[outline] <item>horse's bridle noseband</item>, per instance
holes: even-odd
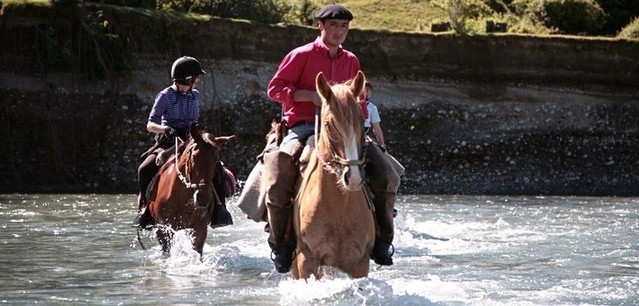
[[[338,155],[332,145],[329,143],[332,159],[328,161],[324,160],[318,150],[316,150],[316,154],[318,159],[321,163],[325,169],[327,171],[339,177],[342,175],[344,168],[352,166],[363,166],[366,162],[366,155],[368,143],[364,141],[363,148],[363,153],[361,158],[357,160],[348,160],[343,158]],[[345,166],[337,171],[333,165],[337,165],[335,164]],[[317,144],[317,138],[315,143]]]

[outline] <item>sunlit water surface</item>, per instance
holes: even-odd
[[[188,233],[183,232],[176,238],[178,244],[170,258],[164,258],[151,232],[142,233],[143,250],[130,224],[135,214],[133,195],[0,195],[0,304],[207,304],[230,305],[585,305],[639,305],[639,198],[421,196],[401,196],[397,205],[399,214],[396,220],[395,265],[388,267],[373,265],[368,278],[351,279],[339,274],[323,280],[295,281],[287,274],[275,273],[270,259],[263,224],[247,220],[231,200],[230,208],[235,220],[235,225],[210,231],[202,260],[190,250]]]

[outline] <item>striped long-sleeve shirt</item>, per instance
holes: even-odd
[[[177,92],[177,86],[173,85],[166,88],[157,94],[154,104],[149,116],[149,121],[174,128],[175,130],[182,131],[187,129],[191,123],[199,121],[199,110],[200,92],[194,89],[186,93]]]

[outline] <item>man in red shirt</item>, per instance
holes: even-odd
[[[296,241],[287,232],[287,226],[292,210],[292,200],[295,194],[295,186],[299,173],[298,168],[292,156],[294,149],[314,134],[315,110],[322,103],[315,87],[316,76],[321,71],[331,84],[343,83],[355,77],[360,67],[358,58],[351,52],[341,47],[348,34],[350,22],[353,18],[351,12],[341,5],[331,4],[320,9],[315,15],[321,35],[314,41],[299,47],[287,54],[281,62],[277,71],[268,85],[268,95],[270,99],[282,104],[283,110],[282,121],[289,130],[277,151],[264,153],[265,177],[268,187],[266,202],[270,227],[270,235],[268,241],[274,254],[273,261],[278,272],[285,273],[290,270]],[[370,179],[368,183],[373,193],[377,220],[381,234],[377,237],[372,256],[376,263],[383,265],[392,265],[392,255],[389,251],[394,235],[392,214],[399,180],[398,176],[385,174],[395,172],[385,170],[391,167],[378,146],[368,145],[366,171]],[[366,118],[366,105],[362,106]]]

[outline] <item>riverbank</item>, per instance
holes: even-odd
[[[464,37],[449,35],[388,33],[372,31],[351,31],[347,47],[359,55],[367,77],[375,86],[374,101],[380,109],[383,127],[391,153],[407,167],[399,192],[423,194],[490,194],[607,195],[632,196],[639,194],[636,151],[639,133],[639,89],[639,60],[636,56],[637,42],[604,39],[540,38],[511,35]],[[162,49],[155,51],[138,35],[130,76],[88,81],[82,73],[74,72],[39,71],[38,65],[29,64],[38,48],[35,40],[41,23],[35,22],[20,27],[5,20],[0,32],[4,40],[13,42],[3,52],[0,64],[0,135],[6,144],[0,149],[0,192],[53,192],[124,193],[135,192],[138,157],[153,142],[144,127],[155,93],[169,85],[168,70],[175,57]],[[199,57],[208,73],[198,87],[203,94],[202,123],[216,134],[238,136],[223,149],[222,158],[240,179],[245,179],[263,145],[263,138],[272,120],[279,117],[279,106],[267,100],[265,89],[281,58],[289,49],[315,38],[317,31],[311,28],[271,26],[216,19],[212,19],[190,28],[165,28],[163,37],[169,35],[179,43],[179,53]],[[113,19],[109,30],[124,33],[145,20],[141,17],[129,24]]]
[[[639,181],[636,171],[637,122],[639,106],[633,97],[610,94],[598,95],[556,88],[429,82],[402,81],[371,77],[370,81],[375,85],[375,101],[379,106],[389,149],[407,168],[401,187],[402,193],[436,194],[562,194],[585,195],[636,195]],[[42,79],[3,75],[4,84],[0,90],[3,102],[0,134],[7,144],[1,152],[3,161],[0,192],[135,192],[137,156],[153,143],[144,125],[156,91],[168,85],[162,63],[149,59],[134,76],[127,80],[67,88],[70,80],[63,75]],[[203,124],[217,134],[238,136],[223,149],[222,158],[240,179],[245,179],[263,145],[263,138],[271,121],[279,116],[279,106],[267,100],[264,87],[277,66],[273,63],[202,60],[209,72],[198,88],[203,92]]]

